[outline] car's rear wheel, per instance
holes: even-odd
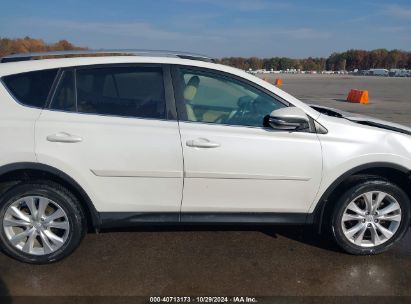
[[[6,253],[20,261],[40,264],[54,262],[63,258],[71,253],[79,244],[85,232],[85,219],[81,208],[76,198],[66,189],[56,184],[48,182],[30,182],[16,185],[7,191],[0,199],[0,240]]]
[[[338,201],[333,212],[331,226],[333,235],[339,246],[350,254],[366,255],[377,254],[385,251],[401,239],[407,231],[410,225],[410,202],[409,198],[405,192],[397,186],[389,182],[382,180],[372,180],[359,183],[344,193]]]

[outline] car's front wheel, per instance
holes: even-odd
[[[401,189],[397,186],[389,182],[382,180],[371,180],[358,183],[341,196],[336,205],[333,212],[331,225],[332,233],[339,246],[347,252],[352,254],[363,255],[377,254],[385,251],[401,239],[408,230],[410,223],[410,201],[408,195]]]
[[[85,219],[81,208],[76,198],[66,189],[56,184],[48,182],[27,182],[15,186],[8,190],[0,199],[0,240],[5,253],[23,262],[39,264],[54,262],[63,258],[68,255],[77,247],[85,233]]]

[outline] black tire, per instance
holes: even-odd
[[[0,198],[0,242],[5,253],[13,258],[26,263],[37,264],[44,264],[56,262],[70,255],[79,245],[85,234],[87,225],[84,213],[76,197],[65,188],[55,183],[48,181],[36,181],[34,182],[23,182],[12,187],[3,194]],[[43,196],[57,203],[66,213],[70,228],[66,241],[62,247],[51,253],[46,255],[34,255],[26,253],[12,245],[6,235],[3,226],[3,220],[8,207],[19,198],[30,195],[35,196]]]
[[[403,238],[410,226],[410,210],[411,206],[409,197],[403,190],[396,185],[382,179],[375,179],[366,181],[362,180],[344,192],[338,200],[333,210],[331,217],[331,232],[336,242],[342,249],[348,253],[356,255],[375,255],[386,251]],[[344,212],[349,203],[361,195],[371,191],[381,191],[387,193],[397,200],[401,208],[402,219],[399,228],[391,238],[381,245],[370,247],[361,247],[348,240],[348,239],[344,234],[341,223]]]

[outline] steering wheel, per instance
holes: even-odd
[[[251,114],[256,114],[256,108],[254,104],[255,100],[253,99],[249,96],[244,96],[239,98],[237,104],[238,104],[238,108],[230,113],[228,117],[224,121],[229,124],[232,123],[244,121],[245,118]]]

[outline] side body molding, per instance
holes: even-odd
[[[207,214],[195,213],[180,214],[176,213],[126,213],[122,212],[106,213],[98,213],[91,200],[87,194],[75,180],[63,172],[53,167],[40,163],[23,162],[5,165],[0,168],[0,176],[14,171],[23,170],[34,170],[41,171],[52,174],[60,178],[73,187],[78,192],[85,203],[92,221],[93,228],[108,227],[133,226],[137,224],[149,223],[153,224],[180,223],[221,223],[284,224],[317,224],[320,232],[327,200],[335,189],[344,182],[349,177],[368,169],[393,169],[407,175],[411,180],[411,170],[393,163],[378,162],[365,164],[354,168],[343,174],[331,184],[321,197],[313,213],[309,214],[289,214],[257,213],[236,213],[232,214],[222,213],[209,213]]]

